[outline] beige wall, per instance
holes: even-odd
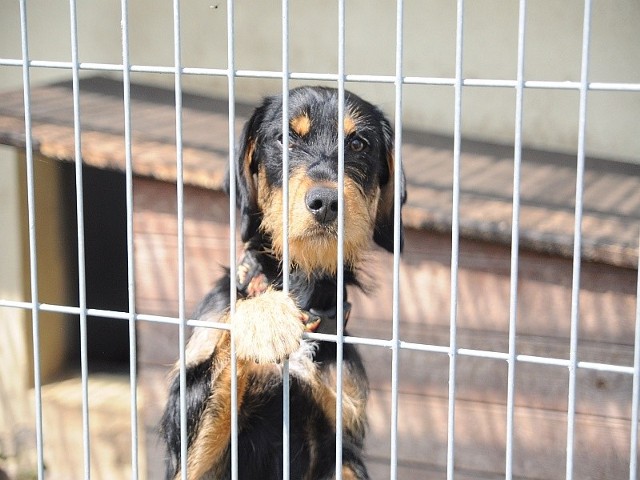
[[[525,77],[530,80],[579,81],[580,75],[581,37],[583,4],[582,0],[538,0],[528,3],[526,63]],[[464,39],[464,77],[469,78],[514,79],[516,74],[518,5],[516,1],[478,0],[466,1]],[[593,11],[590,80],[596,82],[640,82],[640,3],[636,0],[594,1]],[[440,0],[406,0],[405,5],[404,38],[404,74],[410,76],[453,77],[455,68],[455,2]],[[395,62],[395,1],[350,0],[347,4],[347,73],[393,75]],[[589,154],[640,163],[640,93],[593,92],[589,96],[587,145]],[[337,9],[333,1],[295,0],[290,5],[290,66],[293,71],[337,72]],[[236,69],[281,69],[281,36],[280,1],[244,0],[235,2]],[[539,148],[570,152],[575,151],[577,139],[578,93],[574,91],[529,90],[525,93],[525,144]],[[182,65],[186,66],[224,68],[226,64],[226,2],[222,0],[182,0]],[[129,7],[131,61],[138,65],[171,65],[173,61],[172,7],[170,1],[132,0]],[[502,143],[513,143],[515,93],[513,89],[465,88],[463,100],[463,131],[467,137]],[[121,51],[119,2],[79,2],[78,17],[81,62],[121,63]],[[52,0],[45,2],[29,2],[30,53],[33,60],[70,60],[69,9],[66,0]],[[408,126],[451,135],[453,122],[453,88],[438,86],[406,86],[404,100],[405,121]],[[4,2],[0,26],[0,57],[20,58],[19,16],[16,2]],[[280,89],[279,81],[239,79],[236,84],[238,98],[251,101]],[[392,86],[349,84],[351,89],[366,95],[390,113],[394,112]],[[226,79],[185,76],[183,85],[190,90],[225,96]],[[22,78],[19,68],[0,67],[0,86],[18,87]],[[34,82],[53,77],[69,78],[69,71],[33,69]],[[134,80],[171,84],[171,75],[135,75]]]
[[[27,332],[27,312],[19,309],[0,308],[0,361],[3,367],[0,371],[0,443],[3,456],[8,459],[5,466],[13,473],[20,461],[18,456],[22,446],[15,432],[28,432],[32,430],[33,423],[29,408],[31,397],[28,393],[29,383],[29,338]],[[0,224],[5,227],[0,239],[0,298],[14,300],[24,300],[23,291],[21,230],[17,227],[20,223],[19,185],[15,180],[19,177],[15,151],[0,147],[0,206]]]
[[[29,471],[35,464],[34,448],[35,425],[33,417],[33,344],[31,311],[13,308],[0,308],[0,421],[0,450],[6,461],[0,464],[14,473]],[[36,178],[35,197],[38,266],[38,293],[40,302],[61,305],[73,305],[73,290],[72,279],[68,273],[68,264],[77,260],[69,257],[69,251],[64,244],[64,226],[59,207],[62,203],[61,172],[57,161],[36,156],[33,160]],[[23,154],[9,147],[0,147],[0,224],[4,228],[0,240],[0,299],[27,301],[31,299],[25,169],[26,161]],[[42,383],[46,383],[56,378],[67,361],[73,317],[57,313],[40,311],[39,316],[40,336],[39,363]]]

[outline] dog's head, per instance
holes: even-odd
[[[269,237],[275,255],[281,254],[283,246],[283,180],[282,157],[283,148],[289,148],[288,236],[290,257],[293,263],[309,272],[319,270],[335,272],[337,263],[338,165],[338,90],[316,87],[302,87],[291,91],[289,97],[289,145],[282,145],[282,97],[268,97],[246,124],[241,138],[236,166],[237,201],[241,216],[241,235],[244,242],[259,234]],[[354,266],[373,240],[388,251],[393,251],[394,181],[393,130],[379,109],[355,95],[345,91],[344,144],[344,260]],[[404,175],[401,174],[400,194],[403,204],[405,200]]]

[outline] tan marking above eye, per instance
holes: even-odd
[[[303,137],[309,133],[311,129],[311,119],[305,114],[303,114],[293,118],[290,122],[290,127],[298,136]]]
[[[356,122],[354,118],[350,115],[346,115],[344,119],[344,131],[345,135],[349,135],[356,132]]]

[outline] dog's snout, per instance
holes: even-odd
[[[336,188],[321,186],[310,189],[305,198],[307,208],[319,223],[326,224],[333,222],[337,218],[338,212],[338,192]]]

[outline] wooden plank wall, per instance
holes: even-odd
[[[449,357],[445,354],[402,351],[400,357],[399,421],[399,479],[446,479]],[[456,479],[491,479],[504,477],[506,430],[507,366],[505,361],[459,356],[457,365],[456,436]],[[564,367],[519,363],[516,374],[514,472],[518,479],[564,479],[567,418],[568,370]],[[575,479],[622,478],[628,476],[632,379],[630,375],[580,370],[578,376],[575,457]],[[136,177],[134,215],[136,256],[137,312],[167,315],[177,314],[177,228],[174,185]],[[503,352],[508,351],[509,285],[509,248],[465,239],[461,244],[459,280],[458,347]],[[401,269],[401,338],[406,341],[445,346],[449,345],[450,237],[425,231],[408,230]],[[630,366],[633,362],[636,270],[585,262],[582,274],[579,360]],[[571,260],[525,251],[520,256],[517,353],[568,359],[571,297]],[[189,312],[228,262],[228,201],[220,192],[185,187],[185,213],[186,301]],[[138,336],[141,383],[144,394],[149,478],[159,478],[162,470],[156,427],[166,390],[166,374],[178,355],[177,326],[141,322]],[[391,351],[378,347],[361,347],[372,385],[369,409],[370,424],[367,449],[372,478],[386,478],[389,470],[391,397]],[[383,252],[372,253],[368,275],[376,286],[373,296],[352,291],[353,308],[349,328],[351,335],[381,338],[391,337],[391,257]]]

